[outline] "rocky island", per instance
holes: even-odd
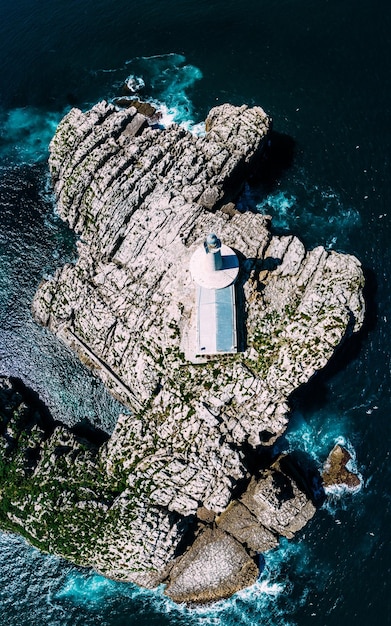
[[[363,324],[363,273],[358,259],[319,247],[308,252],[296,236],[276,236],[271,233],[270,218],[251,212],[239,213],[234,203],[246,179],[264,163],[272,122],[260,107],[222,105],[208,113],[205,136],[197,137],[175,125],[162,129],[154,112],[136,102],[125,109],[102,101],[85,113],[75,108],[62,120],[51,143],[49,164],[60,215],[79,236],[77,262],[67,265],[39,286],[33,304],[33,315],[78,354],[128,410],[120,415],[112,436],[98,445],[63,425],[50,423],[40,409],[30,410],[21,389],[4,379],[0,389],[7,410],[2,411],[0,518],[1,527],[22,533],[32,544],[115,579],[152,587],[165,583],[165,593],[177,602],[200,603],[223,598],[254,582],[259,574],[257,555],[277,546],[279,537],[292,537],[315,513],[321,480],[290,455],[273,456],[271,448],[289,424],[289,395],[325,366],[337,347]],[[197,346],[197,287],[190,269],[191,260],[209,233],[215,233],[238,258],[238,274],[234,287],[236,349],[203,353]],[[328,464],[328,485],[333,475]]]

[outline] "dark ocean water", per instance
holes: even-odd
[[[100,99],[118,96],[123,82],[129,74],[145,80],[144,96],[164,104],[165,116],[197,129],[210,107],[223,102],[259,104],[274,117],[274,125],[288,151],[285,166],[271,184],[245,190],[242,202],[272,214],[276,231],[297,233],[309,248],[319,244],[359,256],[367,276],[368,315],[365,330],[341,349],[329,367],[294,398],[291,427],[280,447],[307,451],[319,465],[336,441],[344,441],[354,453],[364,484],[357,494],[336,494],[297,537],[266,556],[266,566],[256,586],[214,606],[193,612],[173,605],[158,592],[143,591],[132,585],[117,584],[28,547],[20,538],[0,533],[0,626],[81,626],[202,625],[323,626],[391,624],[390,525],[391,497],[390,324],[391,218],[390,167],[391,148],[391,7],[385,0],[322,0],[172,1],[42,0],[0,1],[0,373],[18,376],[39,393],[56,418],[73,423],[85,417],[110,431],[120,408],[66,349],[30,319],[30,302],[41,278],[75,256],[74,237],[55,215],[46,167],[47,145],[60,118],[73,104],[85,109]]]

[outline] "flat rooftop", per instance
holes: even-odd
[[[235,302],[235,289],[233,284],[221,289],[213,289],[207,288],[197,285],[196,297],[197,307],[197,323],[196,354],[199,355],[237,353],[236,309]]]

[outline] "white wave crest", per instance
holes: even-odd
[[[167,127],[174,123],[178,124],[196,135],[204,134],[204,124],[196,119],[193,102],[189,93],[198,81],[204,76],[199,68],[186,62],[186,58],[182,55],[173,53],[145,57],[137,57],[126,62],[126,70],[133,72],[127,76],[132,88],[143,89],[143,100],[151,103],[161,112],[162,117],[160,122],[162,126]]]

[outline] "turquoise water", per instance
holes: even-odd
[[[34,550],[17,537],[0,534],[0,626],[59,625],[93,626],[172,625],[294,625],[389,624],[391,611],[389,524],[391,503],[390,424],[390,182],[391,107],[389,62],[391,10],[386,2],[280,0],[147,2],[92,0],[18,1],[0,0],[0,299],[0,373],[18,376],[39,393],[55,417],[72,424],[85,417],[110,431],[121,408],[63,346],[31,320],[30,303],[40,279],[75,256],[75,239],[56,216],[48,180],[46,160],[48,144],[59,119],[73,104],[85,109],[100,99],[117,97],[128,76],[145,84],[140,95],[162,106],[165,120],[174,120],[201,134],[203,118],[212,106],[224,102],[259,104],[273,116],[280,159],[276,168],[242,193],[241,204],[272,215],[275,232],[297,233],[309,248],[320,244],[360,257],[367,276],[368,310],[366,328],[355,338],[343,346],[326,370],[292,397],[292,420],[287,434],[278,445],[282,450],[303,450],[320,466],[333,443],[343,440],[352,452],[363,483],[357,494],[335,493],[303,531],[265,556],[265,568],[256,586],[214,606],[194,611],[175,606],[161,594],[110,581]]]

